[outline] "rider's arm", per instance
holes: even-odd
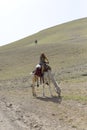
[[[45,57],[47,63],[48,62],[49,64],[49,61],[47,57]]]

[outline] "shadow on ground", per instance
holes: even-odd
[[[38,99],[43,101],[50,102],[59,103],[59,105],[62,101],[62,97],[52,96],[54,97],[35,97]]]

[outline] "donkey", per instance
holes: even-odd
[[[51,80],[54,85],[56,92],[60,98],[61,94],[61,91],[58,85],[53,76],[51,72],[51,67],[47,65],[46,65],[44,69],[44,73],[45,74],[41,75],[41,68],[37,68],[37,69],[36,73],[33,74],[32,83],[32,92],[33,96],[37,96],[36,93],[35,88],[35,84],[36,82],[38,87],[39,85],[38,81],[40,80],[40,83],[42,83],[43,89],[43,96],[45,96],[45,90],[44,92],[45,85],[48,85],[49,86],[49,90],[51,97],[52,95],[51,88],[50,83],[51,85]]]

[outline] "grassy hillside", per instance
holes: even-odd
[[[20,77],[24,76],[28,76],[30,72],[34,69],[35,65],[39,62],[39,57],[41,52],[45,52],[48,57],[50,62],[50,64],[53,70],[56,74],[56,78],[59,80],[67,80],[76,79],[77,81],[81,79],[81,80],[86,79],[87,67],[87,18],[83,18],[85,19],[81,19],[73,21],[60,25],[41,31],[36,34],[33,35],[12,43],[5,46],[0,47],[0,80],[11,79]],[[36,44],[35,45],[35,41],[37,38],[38,43]]]

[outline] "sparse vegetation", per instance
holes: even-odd
[[[87,29],[85,28],[87,24],[87,19],[85,18],[86,19],[77,20],[73,22],[68,23],[50,28],[46,30],[44,30],[34,35],[18,41],[2,47],[0,47],[0,79],[7,79],[24,76],[28,75],[39,61],[39,56],[41,52],[45,52],[48,56],[50,63],[53,69],[53,71],[58,73],[61,79],[65,80],[66,78],[66,76],[76,78],[76,76],[79,77],[83,74],[87,72],[86,70],[87,56],[87,45],[86,41],[87,37]],[[39,44],[40,45],[36,46],[33,44],[34,39],[39,39]]]
[[[5,46],[0,47],[0,112],[4,112],[5,117],[11,126],[15,126],[16,130],[22,129],[23,130],[27,129],[38,130],[86,130],[87,128],[87,27],[87,18],[74,21],[44,30],[36,34],[20,40]],[[33,99],[30,85],[31,87],[31,78],[29,74],[35,67],[35,66],[39,61],[40,52],[44,52],[48,56],[52,70],[59,85],[61,89],[62,93],[61,102],[57,97],[55,93],[53,85],[52,84],[53,97],[49,96],[48,88],[45,88],[47,97],[43,98],[42,95],[42,88],[37,88],[38,97]],[[4,126],[5,121],[0,119],[0,126],[2,125]],[[38,43],[37,47],[34,43],[35,39],[38,39]]]
[[[85,102],[87,101],[87,97],[86,96],[78,95],[71,95],[67,94],[69,95],[64,95],[64,100],[72,100],[76,101]]]

